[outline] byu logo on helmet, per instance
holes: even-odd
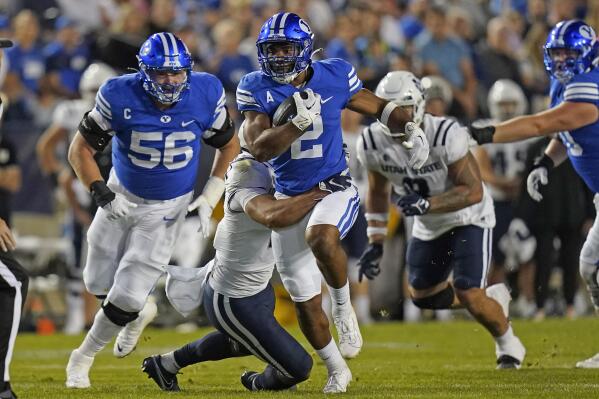
[[[180,100],[183,92],[189,88],[189,81],[193,63],[192,57],[183,41],[170,32],[161,32],[152,35],[147,39],[141,47],[137,57],[144,89],[152,96],[160,102],[164,104],[172,104]],[[181,71],[185,72],[184,80],[179,76]],[[165,79],[163,75],[168,76]]]
[[[314,35],[308,24],[294,13],[282,12],[274,15],[262,25],[256,44],[259,62],[263,73],[269,76],[278,83],[285,84],[289,83],[311,64],[311,59]]]
[[[567,83],[575,75],[586,72],[593,68],[599,54],[599,47],[594,30],[584,22],[579,20],[566,20],[558,23],[550,32],[544,47],[544,61],[547,72],[553,77],[562,83]]]

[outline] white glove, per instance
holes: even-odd
[[[407,136],[407,140],[402,142],[402,144],[412,155],[408,163],[408,166],[413,169],[420,169],[425,163],[428,158],[430,149],[429,144],[422,129],[413,122],[408,122],[405,126],[405,131]]]
[[[200,226],[199,231],[205,239],[210,235],[210,230],[211,216],[213,211],[213,207],[208,203],[208,201],[204,195],[199,195],[188,207],[188,212],[194,211],[196,208],[198,211],[198,215],[200,219]]]
[[[541,201],[543,197],[540,193],[540,188],[539,183],[545,186],[548,182],[548,171],[546,167],[542,166],[538,166],[531,171],[528,176],[527,181],[527,190],[531,198],[536,201]]]
[[[119,193],[115,193],[115,198],[111,201],[102,207],[108,214],[108,220],[116,220],[120,218],[128,216],[130,214],[131,210],[137,207],[138,205],[126,199],[123,195]]]
[[[302,99],[300,92],[295,92],[293,95],[297,111],[297,115],[291,119],[291,122],[302,132],[308,128],[320,114],[321,111],[320,94],[314,93],[312,89],[307,89],[303,92],[307,94],[307,99]]]

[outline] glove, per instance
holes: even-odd
[[[403,214],[406,216],[422,215],[427,213],[430,207],[430,202],[419,194],[417,193],[411,193],[404,196],[400,197],[398,201],[398,205],[402,210]]]
[[[469,124],[468,129],[472,137],[478,144],[483,145],[481,144],[491,143],[493,140],[493,135],[495,132],[495,126],[473,127],[475,126]]]
[[[138,205],[126,199],[122,194],[116,193],[109,189],[105,182],[99,180],[94,182],[90,186],[90,192],[97,206],[103,208],[108,213],[107,220],[116,220],[126,216],[130,213],[132,209],[136,208]]]
[[[359,281],[360,283],[365,275],[370,281],[380,273],[380,269],[379,265],[382,258],[383,252],[383,245],[380,243],[370,243],[360,258],[358,262],[359,272]]]
[[[309,126],[311,126],[316,118],[321,114],[320,94],[314,93],[312,89],[307,89],[303,92],[294,92],[293,97],[296,105],[297,115],[290,120],[299,130],[303,132],[307,130]],[[302,94],[307,97],[302,99]]]
[[[339,191],[343,191],[352,186],[352,180],[350,175],[336,175],[328,179],[319,183],[319,188],[323,191],[327,191],[330,193],[338,192]]]
[[[548,171],[553,168],[554,164],[553,160],[547,155],[543,155],[543,157],[539,161],[534,164],[533,168],[529,174],[527,180],[527,190],[531,198],[536,201],[541,201],[543,197],[540,192],[540,187],[539,183],[545,186],[548,182]]]
[[[211,217],[213,212],[213,208],[208,201],[204,195],[199,195],[188,207],[188,212],[191,212],[197,209],[200,220],[200,227],[198,231],[202,234],[203,238],[208,238],[210,233]]]
[[[413,122],[407,122],[405,128],[405,129],[408,140],[401,143],[412,154],[410,159],[408,162],[408,166],[413,169],[420,169],[425,163],[429,155],[429,144],[422,129]]]

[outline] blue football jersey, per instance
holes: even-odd
[[[569,158],[574,168],[593,192],[599,193],[599,121],[568,132],[559,132],[559,138],[567,148]],[[576,75],[565,85],[552,78],[551,85],[551,107],[558,106],[562,101],[575,102],[587,102],[599,107],[599,67],[587,73]]]
[[[277,191],[289,195],[295,195],[307,191],[326,178],[344,171],[347,167],[343,149],[343,143],[341,125],[341,113],[352,96],[362,88],[362,83],[351,65],[342,59],[329,59],[312,63],[313,75],[304,87],[297,88],[290,84],[281,84],[259,71],[253,72],[244,76],[239,83],[236,94],[239,111],[255,111],[265,113],[271,118],[280,104],[295,92],[309,88],[321,95],[321,115],[306,132],[293,143],[288,150],[270,161],[275,173],[275,186]]]
[[[167,110],[159,110],[143,88],[139,74],[130,74],[108,80],[100,89],[96,97],[95,111],[99,113],[113,132],[112,149],[113,168],[121,183],[132,193],[145,199],[164,200],[175,198],[193,190],[196,179],[201,144],[199,140],[207,129],[226,112],[224,90],[220,81],[212,74],[192,72],[190,79],[190,88],[183,92],[181,100]]]

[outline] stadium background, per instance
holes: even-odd
[[[68,265],[74,262],[68,226],[69,208],[54,178],[43,173],[37,160],[36,147],[39,138],[51,123],[54,110],[61,101],[78,97],[78,81],[85,67],[95,61],[104,62],[123,74],[138,66],[134,55],[149,33],[172,31],[185,41],[195,60],[194,69],[211,72],[220,78],[228,95],[229,108],[239,122],[234,95],[237,82],[246,73],[258,68],[254,40],[263,21],[280,10],[295,12],[307,20],[315,33],[317,58],[342,57],[354,65],[366,88],[372,89],[388,71],[402,69],[413,71],[417,76],[440,75],[451,87],[448,113],[465,123],[488,117],[487,93],[497,79],[511,79],[521,86],[529,102],[528,112],[535,112],[547,106],[548,79],[543,66],[542,46],[550,28],[561,19],[582,18],[595,28],[599,27],[599,1],[591,0],[386,0],[375,1],[349,0],[221,0],[1,0],[0,5],[0,37],[12,38],[17,47],[4,53],[0,77],[0,85],[6,109],[0,136],[15,147],[23,180],[18,188],[0,178],[0,202],[12,206],[11,224],[17,236],[18,255],[33,277],[21,329],[43,335],[58,334],[44,342],[27,335],[19,339],[15,359],[17,370],[25,368],[27,362],[54,345],[65,322]],[[508,276],[515,293],[525,291],[514,314],[541,322],[548,316],[575,318],[592,314],[585,290],[579,283],[572,304],[564,299],[563,275],[578,269],[578,260],[559,257],[560,241],[557,237],[548,264],[535,265],[551,275],[542,310],[534,303],[537,292],[532,275],[518,279],[517,271]],[[369,286],[370,314],[374,321],[433,319],[444,321],[466,318],[464,313],[412,315],[404,305],[402,259],[406,238],[398,215],[393,215],[382,275]],[[211,256],[211,243],[201,241],[190,222],[176,262],[190,266],[200,265]],[[188,332],[203,321],[200,313],[191,318],[194,324],[184,324],[157,290],[160,313],[154,327],[175,327]],[[571,227],[582,239],[594,216],[594,208],[589,205]],[[293,310],[281,292],[277,315],[293,326]],[[196,190],[201,190],[214,155],[206,149]],[[564,332],[598,327],[596,321],[584,319],[564,327]],[[430,43],[431,34],[442,34],[449,38],[447,46],[436,48]],[[348,112],[344,117],[344,126],[354,127],[366,123]],[[473,329],[471,324],[455,321],[455,334]],[[543,324],[538,330],[549,333],[564,324]],[[535,324],[524,324],[529,330],[522,339],[534,337]],[[567,195],[556,200],[560,207],[569,207]],[[23,345],[33,345],[23,357],[18,354]],[[549,350],[538,357],[542,360],[554,357]],[[530,211],[542,214],[546,208]],[[579,178],[572,173],[566,180]],[[215,212],[215,223],[222,213]],[[64,156],[66,146],[58,149]],[[589,354],[579,349],[582,357]]]

